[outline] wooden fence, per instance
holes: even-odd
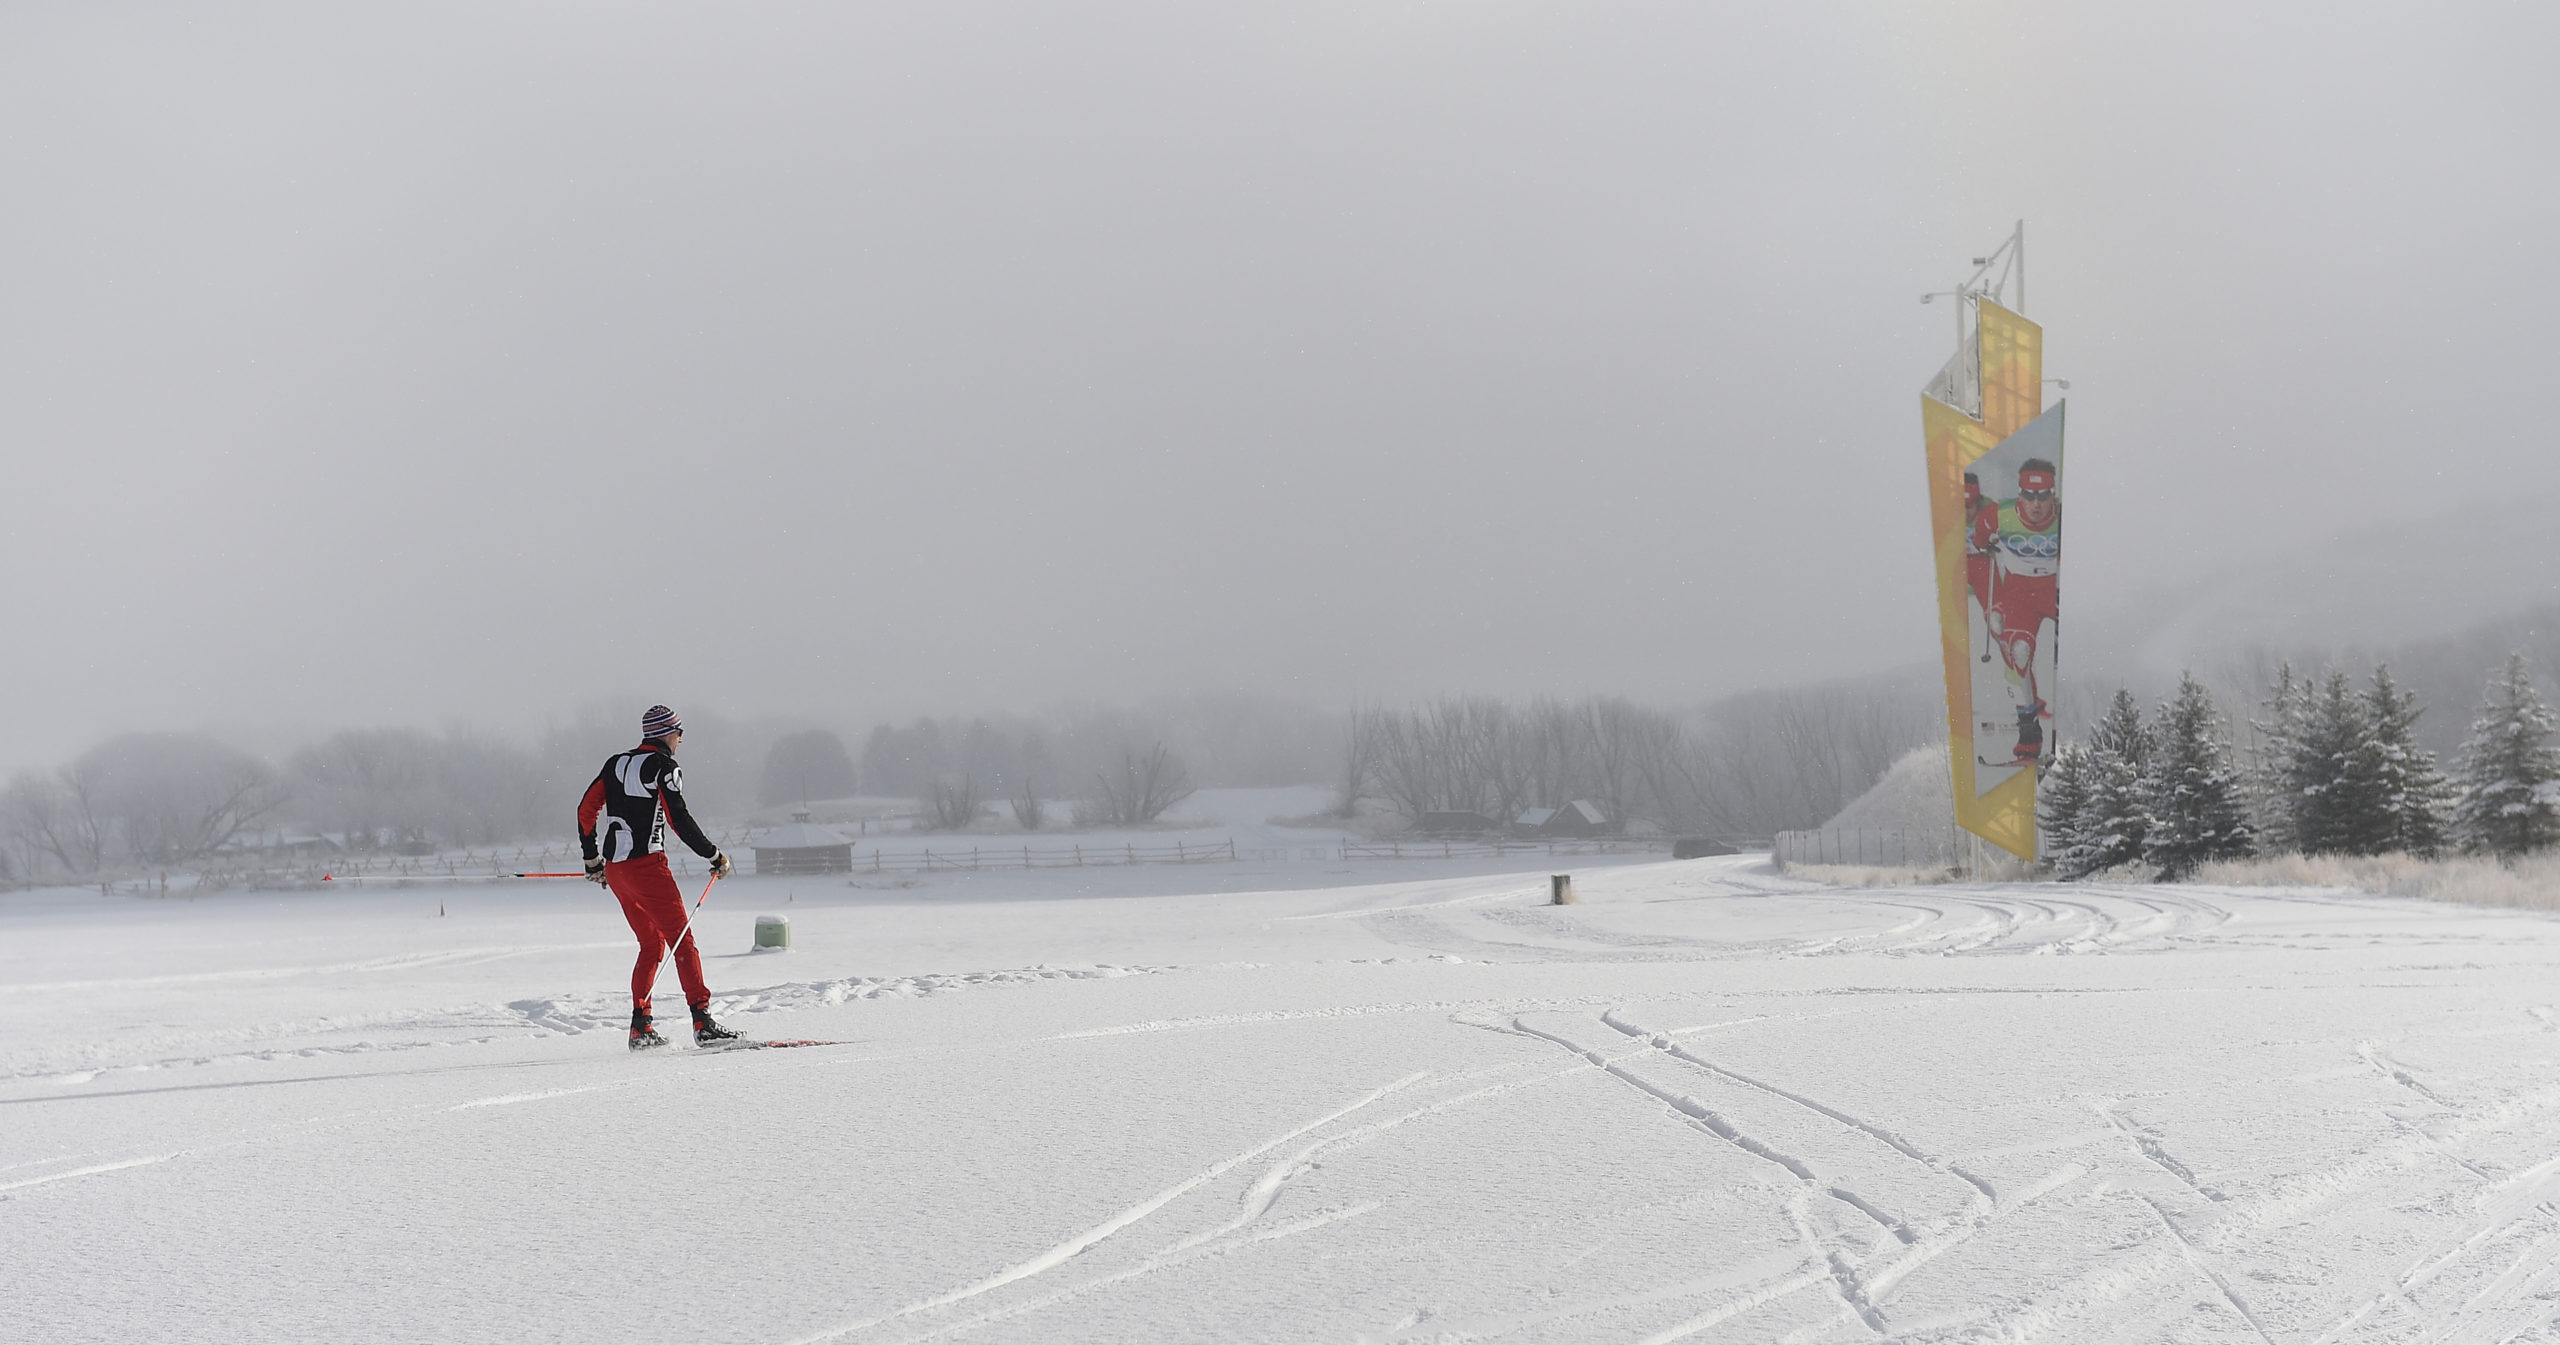
[[[1239,855],[1232,839],[1214,843],[1176,842],[1169,846],[1081,845],[1053,848],[975,846],[893,854],[876,848],[866,860],[857,856],[851,870],[855,873],[1015,870],[1169,864],[1178,865],[1235,862]]]
[[[582,854],[574,844],[552,846],[502,846],[418,856],[363,854],[282,859],[251,854],[206,864],[197,869],[198,888],[209,890],[232,888],[299,888],[337,880],[414,879],[418,880],[493,879],[520,872],[582,873]],[[738,849],[742,859],[753,832],[742,827],[706,833],[720,849]],[[668,852],[672,870],[682,878],[707,874],[707,863],[680,849]]]
[[[1340,846],[1341,859],[1443,859],[1620,854],[1669,853],[1668,841],[1619,838],[1593,838],[1543,841],[1502,840],[1487,841],[1396,839],[1381,843],[1351,843]]]
[[[1892,866],[1897,867],[1942,867],[1960,863],[1967,851],[1957,829],[1834,828],[1817,830],[1779,832],[1772,851],[1777,864]]]

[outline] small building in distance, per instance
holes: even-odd
[[[315,860],[329,858],[344,853],[347,847],[337,838],[322,834],[272,832],[237,837],[215,848],[214,855],[226,859],[256,859],[272,861]]]
[[[1604,813],[1597,804],[1587,800],[1576,800],[1557,808],[1538,808],[1526,810],[1515,823],[1515,831],[1536,836],[1581,838],[1607,834],[1610,829]]]
[[[755,856],[755,874],[793,875],[850,872],[852,842],[831,829],[811,823],[809,810],[794,811],[792,822],[772,829],[756,837],[752,844]]]

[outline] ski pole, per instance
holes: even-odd
[[[668,945],[668,957],[675,955],[690,932],[691,924],[712,887],[719,879],[719,874],[713,873],[688,913],[686,921],[677,939]],[[654,998],[654,982],[656,971],[653,967],[650,997]],[[664,965],[665,958],[661,959],[660,967]]]
[[[502,872],[484,873],[346,875],[322,874],[321,882],[348,882],[381,881],[412,882],[440,880],[455,881],[498,879],[585,878],[584,872]]]
[[[1998,643],[1993,624],[1993,612],[1996,606],[1996,596],[2000,583],[2000,548],[1996,535],[1986,567],[1988,581],[1983,601],[1985,642],[1979,662],[1988,664],[1991,660],[1992,650]]]

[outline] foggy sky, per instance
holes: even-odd
[[[9,6],[0,18],[0,612],[9,721],[0,767],[50,762],[123,728],[287,734],[360,724],[529,726],[610,697],[837,721],[1235,688],[1328,703],[1444,690],[1622,692],[1669,703],[1933,656],[1916,392],[1950,351],[1947,308],[1917,303],[2026,218],[2031,316],[2048,326],[2048,374],[2072,380],[2069,604],[2086,611],[2230,564],[2481,502],[2560,493],[2546,383],[2560,345],[2560,98],[2552,7],[1860,5],[1346,4]],[[2424,553],[2457,592],[2466,568],[2555,565],[2552,536],[2446,530]]]

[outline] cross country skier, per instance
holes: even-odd
[[[701,831],[684,801],[681,770],[672,753],[684,737],[680,720],[668,706],[654,705],[643,716],[641,744],[608,759],[583,797],[577,817],[587,877],[614,892],[640,945],[632,979],[633,1012],[629,1044],[634,1051],[667,1045],[652,1026],[651,997],[659,963],[673,939],[678,973],[691,1013],[697,1046],[735,1039],[740,1035],[716,1023],[707,1012],[710,997],[684,905],[663,848],[664,827],[671,821],[679,837],[709,864],[715,877],[728,875],[732,862]]]
[[[2004,669],[2018,719],[2017,765],[2035,763],[2043,753],[2043,720],[2052,717],[2037,672],[2038,651],[2048,625],[2058,629],[2059,508],[2056,464],[2041,458],[2030,458],[2019,466],[2016,497],[1997,503],[1989,532],[1993,569],[1989,624],[2003,656]]]

